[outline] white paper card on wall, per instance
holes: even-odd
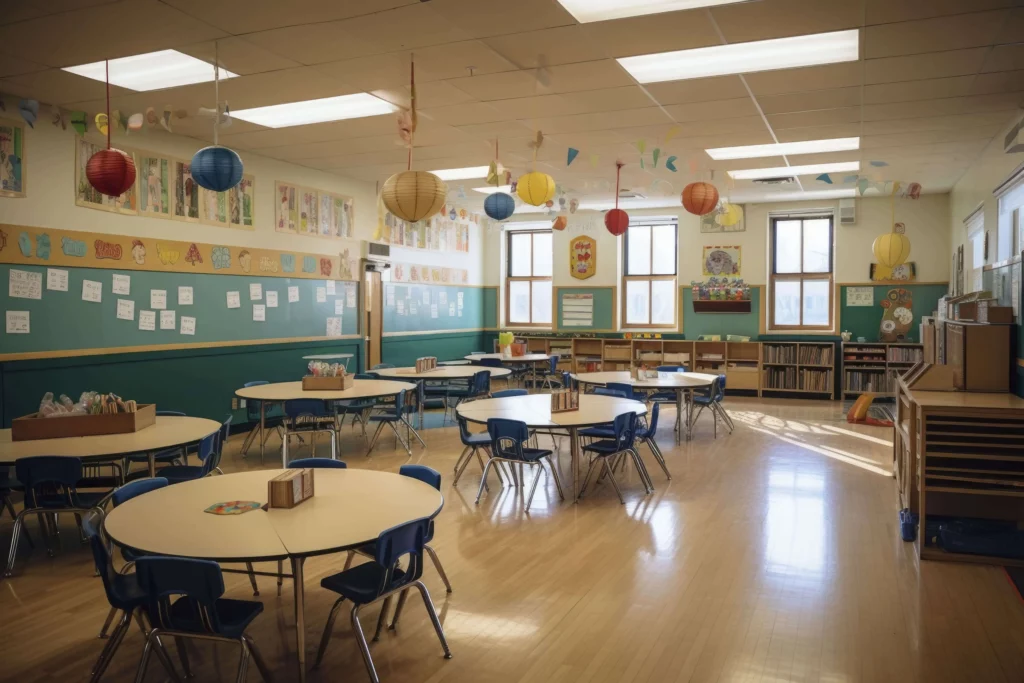
[[[194,299],[194,294],[192,286],[178,286],[178,306],[187,305],[193,305]]]
[[[349,308],[356,308],[357,304],[356,295],[357,297],[357,291],[355,285],[351,285],[347,288],[346,295],[346,303]]]
[[[846,305],[852,307],[856,306],[861,307],[869,307],[874,306],[874,287],[846,287]]]
[[[593,325],[593,294],[567,294],[562,297],[562,326],[571,327],[589,327]]]
[[[332,280],[326,280],[326,294],[332,296],[336,296],[336,282]]]
[[[166,309],[167,297],[167,290],[150,290],[150,309],[161,310]]]
[[[112,294],[116,295],[125,296],[130,296],[131,276],[122,274],[112,274]]]
[[[397,315],[401,316],[405,316],[405,301],[400,299],[396,303],[395,307],[396,309]]]
[[[102,283],[97,281],[83,280],[82,287],[82,300],[85,301],[100,303],[102,299]]]
[[[424,288],[423,292],[422,301],[424,305],[430,305],[430,292],[428,288]]]
[[[274,308],[278,307],[278,292],[275,290],[271,291],[269,290],[265,293],[266,301],[266,306],[270,308]]]
[[[240,308],[240,293],[237,291],[229,291],[226,295],[227,304],[227,308],[231,309],[235,309]]]
[[[160,330],[172,330],[176,329],[176,312],[173,310],[164,310],[160,312]]]
[[[249,283],[249,295],[251,301],[257,301],[262,300],[262,285],[259,283]]]
[[[264,322],[266,319],[266,314],[265,305],[261,304],[254,304],[252,308],[252,317],[253,321],[260,322]]]
[[[145,331],[154,331],[156,328],[156,312],[154,311],[143,310],[139,312],[139,329]]]
[[[326,303],[327,299],[326,289],[323,287],[316,287],[316,303]]]
[[[447,304],[447,291],[443,290],[438,295],[439,300],[439,304],[443,306]]]
[[[189,316],[182,316],[180,319],[180,334],[185,335],[195,335],[196,325],[196,318]]]
[[[16,298],[34,299],[38,300],[42,298],[42,273],[11,269],[9,272],[9,297]]]
[[[47,268],[47,290],[68,292],[68,285],[69,275],[67,270]]]
[[[334,299],[334,313],[337,315],[341,315],[344,313],[345,303],[343,299]]]
[[[128,299],[118,299],[117,304],[117,318],[123,320],[134,320],[135,301]]]
[[[457,301],[458,305],[461,309],[464,303],[464,292],[460,291],[457,294]]]
[[[291,303],[299,302],[299,286],[288,286],[288,302]]]
[[[448,313],[449,317],[454,317],[456,313],[456,304],[454,303],[450,303],[448,308],[449,312]]]
[[[459,317],[461,318],[463,314],[463,310],[460,306],[457,311],[457,317]]]
[[[417,315],[418,310],[416,301],[411,299],[409,306],[409,315]]]
[[[438,309],[438,305],[436,304],[432,304],[430,309],[431,313],[431,318],[435,319],[439,317]]]
[[[385,289],[385,297],[387,306],[395,306],[395,295],[394,286],[388,285]]]
[[[329,337],[338,337],[342,335],[342,319],[339,317],[328,317],[326,321],[326,335]]]
[[[6,334],[30,334],[30,313],[27,311],[14,311],[8,310],[6,313]]]

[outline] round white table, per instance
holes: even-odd
[[[579,410],[552,413],[550,393],[533,395],[479,400],[461,404],[457,409],[458,414],[470,422],[485,423],[491,418],[503,418],[525,422],[528,427],[538,429],[565,429],[569,436],[573,478],[573,502],[578,500],[581,452],[578,433],[579,429],[611,423],[620,415],[631,411],[639,415],[646,414],[647,408],[642,402],[614,397],[580,394]]]
[[[289,560],[294,587],[298,680],[306,680],[303,564],[307,557],[344,551],[375,541],[382,531],[406,522],[437,516],[444,502],[439,490],[412,478],[380,471],[319,469],[315,471],[315,496],[291,509],[260,509],[237,515],[216,515],[203,512],[213,504],[231,501],[267,502],[268,481],[285,470],[264,470],[210,477],[158,489],[128,501],[109,512],[103,527],[115,545],[147,554],[196,558],[231,563]]]
[[[660,372],[657,377],[634,379],[628,371],[609,371],[605,372],[579,373],[572,376],[580,383],[600,386],[604,386],[609,383],[620,383],[629,384],[638,389],[650,389],[674,391],[676,395],[677,413],[675,427],[678,436],[681,432],[682,418],[685,412],[685,437],[687,441],[692,438],[693,422],[692,397],[694,389],[708,387],[717,379],[717,375],[689,372]]]
[[[347,371],[348,367],[348,363],[351,358],[353,358],[353,354],[349,353],[334,353],[330,354],[319,354],[303,356],[302,358],[309,361],[314,360],[321,361],[344,360],[344,364]]]
[[[309,399],[329,401],[352,400],[395,396],[403,390],[410,391],[415,390],[416,384],[386,380],[361,380],[355,379],[351,388],[344,390],[316,391],[303,391],[302,381],[271,383],[246,387],[236,390],[236,396],[248,400],[256,400],[260,402],[260,421],[258,427],[260,442],[261,463],[264,455],[266,437],[264,433],[266,404],[271,403],[283,403],[290,400]],[[257,431],[255,426],[243,445],[242,453],[244,457]],[[287,465],[287,433],[284,434],[282,450],[282,463]]]
[[[492,377],[506,377],[511,374],[511,370],[504,368],[492,368],[468,365],[457,366],[439,366],[434,369],[425,371],[417,371],[415,367],[383,368],[371,371],[381,376],[393,378],[397,380],[406,379],[421,381],[442,381],[454,379],[468,379],[473,377],[477,372],[488,371]],[[424,405],[419,403],[419,422],[422,430],[424,422]]]
[[[456,360],[438,361],[438,365],[443,366],[462,366],[471,364],[471,362],[467,360],[463,359]]]
[[[206,418],[171,416],[157,416],[154,424],[135,432],[117,434],[19,441],[12,441],[10,429],[0,430],[0,465],[13,465],[18,458],[46,455],[51,456],[75,457],[87,461],[111,461],[133,453],[147,453],[150,476],[155,476],[155,455],[160,451],[196,442],[216,432],[222,426],[217,422]]]
[[[535,389],[537,385],[536,371],[538,363],[547,363],[552,356],[548,354],[538,353],[531,353],[519,356],[506,356],[500,353],[487,353],[485,354],[471,354],[464,357],[467,360],[477,363],[484,359],[497,359],[503,364],[528,364],[531,366],[532,382]]]

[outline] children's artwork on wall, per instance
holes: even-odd
[[[352,236],[354,227],[354,202],[350,197],[278,181],[275,184],[275,230],[279,232],[331,238],[346,238]]]
[[[137,158],[137,183],[139,195],[139,211],[141,215],[153,216],[166,218],[170,217],[171,175],[171,162],[167,158],[145,154],[140,154]]]
[[[75,136],[74,140],[75,144],[75,202],[77,206],[131,215],[137,215],[137,191],[138,181],[126,192],[118,197],[110,197],[102,194],[89,183],[85,171],[88,161],[101,148],[87,141],[83,138]],[[122,150],[128,153],[134,155],[130,150]]]
[[[916,263],[912,262],[908,262],[894,268],[889,268],[880,264],[872,263],[869,270],[870,280],[876,282],[904,281],[908,282],[916,280]]]
[[[700,233],[746,232],[743,209],[741,205],[722,202],[714,210],[700,217]]]
[[[593,238],[584,235],[576,237],[570,241],[569,249],[570,273],[573,278],[583,280],[594,276],[596,272],[596,257],[597,243]]]
[[[25,127],[13,121],[1,120],[0,125],[0,196],[7,197],[26,197],[25,177],[26,173],[25,142]]]
[[[434,284],[468,284],[468,270],[462,269],[414,264],[394,263],[391,271],[392,282],[404,282]]]
[[[733,276],[737,277],[741,275],[741,246],[703,246],[703,275],[708,276]]]
[[[191,165],[189,161],[175,160],[173,166],[174,203],[172,217],[176,219],[195,222],[199,220],[198,186],[191,177]]]
[[[468,253],[470,242],[470,226],[488,220],[484,216],[450,204],[443,207],[440,212],[428,220],[410,223],[395,216],[386,210],[382,201],[378,200],[378,224],[372,240],[405,247],[438,251],[451,251]]]
[[[881,342],[895,343],[905,341],[908,337],[914,318],[912,309],[913,303],[911,291],[903,288],[895,288],[889,290],[886,296],[880,303],[883,309],[883,318],[880,325],[880,334],[879,338]]]

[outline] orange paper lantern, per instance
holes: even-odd
[[[681,197],[684,208],[689,212],[696,215],[704,215],[709,213],[714,210],[717,205],[719,198],[718,189],[709,183],[703,182],[696,182],[688,184],[684,189]]]

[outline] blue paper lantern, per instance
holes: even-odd
[[[211,146],[199,150],[193,157],[191,164],[191,174],[196,183],[206,189],[218,192],[225,191],[237,185],[243,177],[243,164],[237,153],[229,148],[218,146]]]
[[[484,207],[486,215],[492,219],[501,221],[507,219],[514,213],[515,207],[515,200],[511,195],[501,192],[491,193],[485,200]]]

